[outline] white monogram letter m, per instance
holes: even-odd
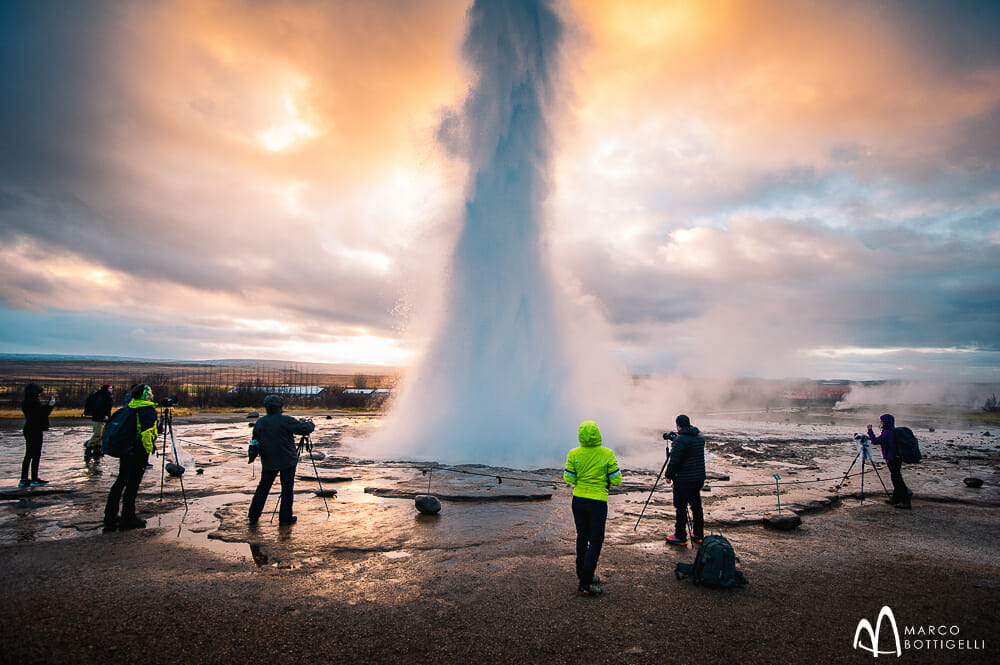
[[[891,610],[888,606],[883,606],[879,612],[874,630],[868,620],[864,618],[860,620],[855,633],[853,646],[856,649],[860,648],[871,652],[876,659],[880,655],[895,653],[897,657],[901,656],[902,652],[899,635],[894,616]],[[895,642],[895,650],[879,651],[879,637],[882,623],[884,619],[888,619],[889,624],[891,625]],[[860,643],[861,634],[863,630],[867,632],[870,638],[871,642],[870,648]]]

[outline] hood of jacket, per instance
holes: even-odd
[[[43,388],[39,385],[35,383],[29,383],[25,385],[25,397],[39,398],[37,397],[44,392]]]
[[[880,420],[884,423],[887,429],[894,430],[895,428],[894,421],[894,417],[890,414],[884,414],[880,416]]]
[[[699,428],[692,426],[688,426],[686,427],[681,427],[678,431],[679,434],[693,436],[698,436],[700,432]]]
[[[591,420],[586,420],[579,426],[578,435],[578,439],[580,444],[585,447],[601,446],[602,442],[602,437],[598,426],[596,422]]]
[[[128,407],[132,409],[139,409],[145,407],[156,407],[156,403],[151,401],[133,398],[129,401]]]

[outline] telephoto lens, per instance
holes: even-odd
[[[248,447],[248,464],[253,463],[258,455],[258,442],[254,439]]]

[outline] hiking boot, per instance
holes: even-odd
[[[49,481],[40,479],[36,478],[30,481],[30,486],[39,486],[43,485],[48,484]]]
[[[105,516],[102,522],[104,530],[109,531],[116,530],[119,525],[119,518],[116,516]]]
[[[279,519],[279,526],[289,526],[295,524],[297,521],[297,516],[293,515],[289,521],[280,521]]]
[[[666,538],[666,544],[681,547],[688,547],[688,542],[682,539],[675,536],[671,536]]]
[[[691,541],[694,545],[700,545],[704,542],[704,537],[693,537],[692,536]]]
[[[592,583],[588,586],[579,585],[578,591],[584,595],[600,595],[603,593],[603,589],[595,583]]]
[[[133,517],[129,518],[123,518],[119,525],[119,530],[123,531],[128,530],[145,528],[147,523],[146,521],[137,517]]]
[[[21,478],[18,484],[18,487],[28,487],[30,483],[30,481],[26,478]]]

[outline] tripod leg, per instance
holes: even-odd
[[[272,512],[272,514],[270,520],[271,523],[273,523],[273,520],[280,507],[281,503],[281,496],[279,492],[279,494],[278,500]]]
[[[888,490],[877,468],[873,459],[869,460],[880,482],[883,487],[884,492],[891,498],[891,494]]]
[[[861,452],[859,451],[841,480],[836,487],[837,491],[843,485],[861,454]]]
[[[325,494],[324,494],[317,467],[311,451],[311,446],[309,452],[310,457],[319,488],[320,494],[323,499],[327,514],[330,515],[330,509],[329,509]]]
[[[652,496],[656,486],[666,467],[669,461],[669,453],[652,487],[642,510],[633,530],[636,530],[644,514],[646,508]]]
[[[172,449],[174,454],[175,461],[179,466],[179,460],[177,452],[176,442],[172,428],[172,422],[168,420],[167,428],[169,432],[172,445]],[[182,491],[182,496],[186,511],[188,506],[183,480],[183,473],[178,477]]]
[[[159,499],[162,503],[163,497],[163,493],[165,474],[165,464],[167,441],[167,428],[165,424],[163,435],[163,442],[158,453],[161,457],[161,472],[160,495]]]

